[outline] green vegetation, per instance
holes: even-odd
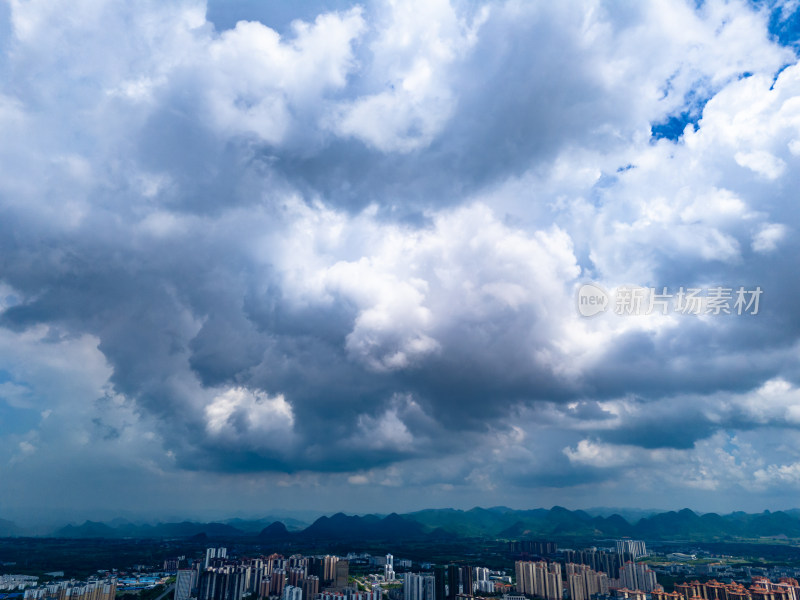
[[[84,579],[90,576],[97,576],[99,570],[116,568],[122,570],[129,570],[136,564],[151,566],[158,571],[166,558],[180,554],[198,554],[204,550],[203,546],[196,543],[153,540],[112,540],[90,539],[79,540],[44,538],[0,538],[0,562],[16,562],[15,566],[0,567],[0,573],[16,573],[40,576],[40,581],[46,581],[51,578],[43,574],[49,571],[64,571],[66,578]]]
[[[175,581],[176,577],[169,577],[166,582],[152,588],[138,591],[118,591],[116,595],[117,599],[125,598],[125,600],[154,600],[166,592]],[[164,596],[167,600],[171,599],[173,595],[172,589]]]
[[[362,581],[352,576],[349,577],[349,582],[351,583],[355,583],[359,591],[369,591],[369,589],[367,585]]]

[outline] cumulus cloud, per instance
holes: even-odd
[[[379,88],[356,99],[343,103],[333,117],[330,127],[341,135],[354,137],[379,150],[391,152],[408,152],[429,145],[452,116],[456,101],[450,79],[453,64],[463,59],[477,39],[477,30],[488,15],[488,7],[484,7],[469,23],[457,15],[455,7],[445,0],[404,2],[390,1],[377,17],[380,24],[371,45],[373,80]]]
[[[563,450],[571,462],[603,468],[609,467],[622,466],[630,463],[636,450],[635,448],[596,443],[589,440],[581,440],[575,448],[568,447]]]
[[[575,499],[614,498],[623,485],[656,486],[652,468],[680,494],[711,507],[707,490],[739,489],[755,476],[777,499],[796,490],[797,364],[796,206],[800,150],[800,69],[794,51],[772,29],[795,9],[785,3],[770,10],[741,1],[657,2],[629,5],[578,0],[564,4],[459,1],[336,3],[336,11],[307,5],[279,18],[255,3],[225,9],[196,0],[139,3],[10,1],[0,18],[0,74],[0,350],[0,477],[15,481],[8,498],[34,498],[36,475],[61,467],[66,475],[111,485],[104,460],[119,461],[121,477],[163,491],[173,479],[216,498],[213,485],[234,486],[256,507],[265,491],[280,488],[276,500],[323,487],[341,502],[404,502],[430,497],[439,503],[500,503],[493,493],[528,503],[531,488],[555,504],[566,487]],[[759,314],[619,316],[611,311],[586,320],[575,311],[575,290],[590,279],[609,291],[628,284],[675,292],[682,287],[763,289]]]
[[[254,392],[243,388],[232,388],[221,393],[205,406],[206,429],[211,436],[239,444],[245,442],[256,446],[263,445],[268,446],[288,443],[291,439],[295,419],[292,408],[282,395],[271,398],[258,391]]]
[[[753,238],[752,247],[754,251],[764,253],[774,251],[777,247],[778,243],[784,238],[787,232],[787,227],[781,224],[765,223]]]

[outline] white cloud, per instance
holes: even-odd
[[[746,167],[771,180],[778,178],[785,171],[786,163],[779,158],[765,151],[746,152],[737,152],[734,156],[737,163],[742,166]]]
[[[800,462],[779,465],[778,464],[768,465],[766,468],[757,470],[754,474],[755,482],[760,485],[764,485],[772,487],[776,486],[781,487],[788,485],[796,490],[800,484]]]
[[[384,448],[391,448],[397,450],[406,450],[413,449],[413,437],[403,422],[398,416],[396,409],[390,409],[378,418],[373,418],[363,414],[358,420],[359,432],[366,446],[377,449]]]
[[[788,230],[786,226],[776,223],[765,223],[753,237],[752,246],[754,251],[762,253],[768,253],[776,250],[779,242],[784,239]]]
[[[326,90],[344,87],[348,71],[353,67],[352,43],[365,27],[359,7],[345,13],[320,15],[312,25],[298,20],[294,24],[294,39],[284,41],[275,31],[257,22],[239,22],[235,29],[226,31],[208,46],[208,60],[197,65],[201,75],[208,78],[208,119],[225,134],[252,134],[273,145],[283,142],[294,118],[292,112],[315,111]]]
[[[390,0],[378,9],[384,12],[370,48],[374,58],[369,75],[375,90],[354,100],[342,102],[328,126],[342,136],[358,138],[381,151],[408,152],[429,145],[451,116],[456,100],[449,80],[451,71],[475,42],[479,27],[488,15],[486,8],[469,22],[459,18],[448,0]]]
[[[531,360],[546,363],[547,368],[558,369],[563,355],[572,352],[557,333],[572,315],[568,299],[572,280],[578,275],[570,237],[560,229],[528,233],[503,225],[488,206],[476,205],[432,214],[432,228],[419,230],[376,221],[370,208],[350,222],[333,213],[324,218],[302,212],[302,221],[295,226],[315,242],[280,258],[288,293],[298,293],[300,302],[330,303],[334,297],[352,302],[359,310],[345,344],[351,357],[378,372],[414,368],[422,361],[441,352],[445,340],[465,326],[502,313],[517,314],[527,329],[513,333],[523,340],[530,339]],[[314,251],[327,234],[331,223],[336,223],[337,238]],[[358,260],[336,260],[337,253],[362,255]],[[551,347],[548,356],[532,354],[543,345]],[[554,331],[551,341],[546,341],[544,331]],[[292,246],[291,236],[285,244]],[[472,343],[483,343],[477,337]]]
[[[569,458],[570,462],[602,468],[625,466],[635,462],[636,454],[644,451],[633,447],[629,447],[595,442],[584,439],[579,442],[575,448],[568,447],[563,450],[564,454]]]
[[[287,449],[283,445],[292,442],[295,419],[292,407],[281,394],[271,398],[262,392],[239,387],[225,390],[214,397],[204,410],[207,431],[211,437],[220,439],[237,444],[243,442],[250,446]]]

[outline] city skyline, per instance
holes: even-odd
[[[727,513],[800,508],[800,311],[797,292],[800,167],[800,7],[795,0],[646,2],[469,0],[331,2],[8,0],[0,9],[0,519],[28,521],[250,517],[280,511],[403,513],[430,508],[600,506]]]
[[[119,592],[160,599],[171,596],[176,600],[240,600],[248,597],[287,600],[378,600],[387,596],[392,600],[458,600],[472,598],[568,600],[655,600],[730,599],[793,600],[800,591],[797,564],[764,562],[762,557],[755,566],[741,559],[751,555],[722,555],[706,550],[699,550],[706,558],[702,563],[686,554],[670,552],[674,545],[647,552],[642,541],[638,542],[650,562],[633,562],[610,547],[600,551],[594,547],[576,551],[557,549],[553,542],[525,542],[547,549],[542,557],[515,553],[516,542],[493,541],[478,554],[470,551],[466,565],[457,560],[438,561],[398,559],[403,578],[385,577],[394,562],[393,555],[376,555],[369,552],[325,553],[292,552],[288,555],[264,548],[250,547],[246,553],[229,553],[227,547],[206,547],[204,551],[195,544],[188,553],[170,554],[175,547],[161,548],[156,559],[122,568],[104,568],[94,572],[78,566],[80,576],[66,578],[66,571],[38,572],[50,579],[18,573],[0,576],[0,590],[7,590],[28,600],[68,597],[84,600],[106,600]],[[738,549],[751,552],[755,547],[744,544]],[[784,546],[781,553],[792,555],[792,549]]]

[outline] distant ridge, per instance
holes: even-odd
[[[400,515],[395,513],[384,516],[372,514],[360,516],[341,513],[320,517],[308,526],[291,529],[280,519],[243,520],[237,519],[221,523],[203,523],[188,521],[150,525],[136,524],[120,519],[109,522],[87,521],[62,527],[50,535],[63,538],[175,538],[220,539],[238,538],[278,542],[328,540],[445,540],[459,538],[517,539],[534,538],[611,538],[628,536],[650,540],[724,541],[729,540],[767,538],[779,536],[800,539],[800,510],[753,513],[735,512],[730,514],[698,513],[687,508],[677,511],[665,511],[629,520],[619,514],[593,509],[586,511],[555,506],[550,509],[517,510],[504,507],[457,509],[430,509]],[[0,538],[26,535],[25,531],[12,522],[0,519]]]
[[[572,511],[555,505],[552,509],[514,510],[501,510],[474,508],[467,511],[448,509],[431,509],[408,514],[403,516],[416,520],[430,528],[436,527],[463,536],[503,538],[501,539],[594,537],[620,537],[629,536],[654,540],[688,540],[705,541],[761,538],[785,535],[790,538],[800,538],[800,510],[781,511],[750,514],[739,512],[723,515],[713,513],[699,514],[687,508],[677,511],[669,511],[650,514],[632,522],[615,513],[605,516],[597,515],[598,509],[593,509],[594,516],[583,510]]]
[[[68,525],[55,532],[55,537],[61,537],[77,539],[78,538],[106,538],[115,537],[116,530],[110,526],[103,523],[86,520],[82,525],[78,526]]]
[[[136,525],[128,523],[113,528],[109,524],[87,521],[80,525],[68,525],[54,532],[52,536],[63,538],[124,538],[128,537],[137,538],[188,538],[201,535],[211,538],[232,537],[238,537],[246,535],[246,533],[229,525],[218,523],[196,523],[187,521],[179,523],[169,523],[154,525]]]
[[[332,540],[339,539],[376,539],[380,540],[423,539],[427,536],[426,528],[420,523],[393,513],[382,519],[376,515],[356,516],[348,516],[342,513],[338,513],[330,517],[321,517],[305,530],[296,534],[300,537],[307,539]]]
[[[282,522],[276,521],[266,527],[259,533],[258,537],[265,540],[283,540],[289,538],[291,535],[287,528]]]

